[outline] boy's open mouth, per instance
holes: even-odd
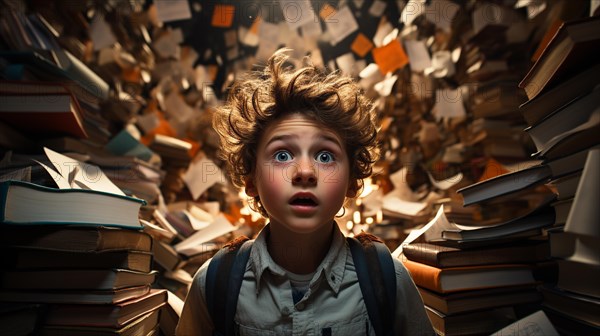
[[[317,201],[315,196],[309,193],[299,193],[295,195],[294,195],[289,202],[290,205],[299,206],[316,206],[318,205],[318,201]]]

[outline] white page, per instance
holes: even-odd
[[[162,22],[166,22],[189,19],[192,17],[191,12],[189,5],[188,0],[155,0],[154,3],[155,4],[158,18],[158,20]]]
[[[415,216],[424,209],[428,204],[425,202],[414,202],[406,201],[394,196],[389,197],[386,195],[383,200],[383,208],[393,212],[410,216]]]
[[[358,29],[358,24],[349,8],[346,5],[338,10],[335,14],[328,17],[325,22],[327,29],[331,36],[331,41],[333,45],[338,43]]]
[[[204,243],[212,240],[230,232],[236,229],[223,215],[218,215],[215,219],[209,226],[203,229],[198,231],[187,238],[181,242],[174,246],[177,251],[179,251],[193,247]]]
[[[279,2],[285,22],[286,22],[290,29],[295,30],[305,25],[310,22],[317,20],[315,13],[309,0],[279,0]]]
[[[425,0],[410,0],[406,5],[402,11],[400,18],[400,22],[403,22],[407,26],[412,25],[412,22],[419,16],[424,13],[426,8],[425,4]]]
[[[105,192],[120,195],[125,195],[102,171],[98,166],[93,165],[82,162],[56,152],[44,146],[44,150],[48,158],[55,168],[57,173],[51,174],[55,180],[60,189],[64,189],[68,188],[81,189],[81,188]]]
[[[211,223],[207,221],[201,220],[197,218],[187,210],[182,210],[182,212],[190,223],[191,227],[196,231],[201,230],[209,226]]]
[[[401,244],[391,253],[394,258],[398,258],[402,253],[403,247],[415,241],[420,237],[428,230],[439,221],[443,221],[448,222],[444,214],[444,208],[442,204],[438,210],[438,211],[433,219],[429,221],[426,225],[419,229],[411,230],[409,234]]]
[[[204,157],[199,160],[194,160],[189,166],[183,177],[184,182],[191,193],[194,200],[198,199],[205,191],[216,183],[225,183],[225,178],[222,172],[218,166],[208,158]]]
[[[531,336],[558,336],[559,334],[543,311],[541,310],[534,313],[511,324],[492,334],[489,336],[503,336],[508,335]]]
[[[466,112],[464,106],[460,89],[453,90],[451,89],[443,89],[441,90],[437,90],[436,95],[436,115],[438,119],[445,118],[462,117],[466,116]]]
[[[346,53],[336,58],[336,62],[339,68],[342,72],[345,75],[349,76],[353,76],[355,71],[355,61],[354,57],[352,53]]]
[[[431,58],[428,51],[424,41],[405,40],[404,44],[409,58],[409,63],[412,71],[418,72],[422,71],[431,66]]]

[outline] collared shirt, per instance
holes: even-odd
[[[240,335],[376,335],[369,320],[349,247],[341,231],[335,226],[334,235],[329,251],[315,273],[303,298],[294,304],[291,285],[285,270],[274,262],[267,250],[268,225],[261,232],[255,240],[245,272],[239,296],[235,318],[235,322]],[[425,311],[422,300],[408,272],[399,260],[394,260],[397,285],[395,330],[397,335],[435,335]],[[177,335],[212,335],[213,324],[207,310],[204,292],[208,261],[198,271],[189,290],[177,329]]]

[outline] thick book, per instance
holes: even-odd
[[[463,198],[463,206],[485,202],[497,197],[511,194],[549,181],[552,175],[552,170],[547,165],[538,165],[504,174],[467,186],[458,190],[457,193],[461,194]]]
[[[597,64],[592,67],[581,72],[547,92],[521,105],[519,109],[527,123],[531,126],[538,123],[556,111],[565,107],[578,100],[588,94],[596,85],[600,84],[600,64]]]
[[[600,17],[596,16],[566,22],[561,26],[545,48],[539,58],[530,69],[527,74],[519,84],[519,87],[524,89],[529,99],[535,98],[538,94],[555,86],[559,83],[566,80],[571,76],[590,67],[598,62],[596,55],[600,52]]]
[[[403,247],[403,254],[408,259],[417,262],[440,268],[497,264],[536,263],[550,258],[550,244],[546,241],[539,242],[531,241],[524,241],[492,247],[488,247],[471,249],[461,249],[453,247],[436,245],[425,243],[414,243],[408,244]]]
[[[140,286],[152,284],[155,280],[157,272],[140,272],[121,269],[109,269],[105,270],[89,269],[90,270],[82,269],[77,270],[67,269],[56,269],[54,270],[34,270],[4,271],[0,279],[1,287],[5,289],[25,290],[107,290],[120,289],[135,286]]]
[[[532,284],[536,282],[535,281],[531,267],[526,265],[512,264],[469,266],[462,267],[438,268],[408,260],[403,260],[403,264],[409,271],[416,285],[420,286],[438,293],[448,293],[469,290]]]
[[[581,320],[594,325],[600,327],[600,299],[585,295],[581,295],[574,293],[562,290],[559,288],[548,285],[539,286],[544,299],[544,306],[570,316],[578,320]]]
[[[91,226],[26,225],[0,225],[0,245],[7,247],[18,247],[77,252],[95,252],[108,251],[131,250],[150,252],[152,251],[152,237],[143,231],[123,229],[111,227]]]
[[[150,291],[150,285],[143,285],[114,290],[0,290],[0,301],[5,302],[20,302],[43,303],[80,304],[114,304],[137,298],[146,294]]]
[[[41,327],[40,334],[42,336],[117,336],[151,336],[155,335],[158,328],[160,309],[157,309],[142,316],[120,328],[83,326],[59,326],[45,325]]]
[[[103,327],[120,328],[132,321],[150,312],[158,309],[167,302],[167,291],[163,289],[152,289],[151,291],[140,297],[114,304],[90,304],[84,305],[62,304],[53,304],[49,306],[44,322],[46,325],[69,326],[82,326]]]
[[[87,132],[84,127],[84,114],[77,99],[66,87],[59,83],[19,82],[12,82],[0,81],[0,119],[20,130],[29,134],[34,137],[41,135],[45,136],[54,135],[68,135],[80,138],[88,138]]]
[[[152,267],[152,253],[148,252],[128,250],[96,252],[79,252],[48,250],[24,248],[9,248],[0,250],[4,256],[0,262],[3,269],[50,269],[54,268],[69,269],[92,268],[102,269],[113,268],[126,269],[143,272],[150,272]]]
[[[98,191],[85,189],[57,189],[26,182],[10,180],[10,181],[0,182],[0,222],[10,224],[30,224],[53,225],[75,224],[96,226],[100,225],[136,229],[142,229],[138,216],[141,206],[146,202],[140,199]]]
[[[535,155],[544,156],[549,152],[556,150],[555,147],[562,145],[562,143],[587,131],[597,129],[600,127],[600,93],[600,87],[580,99],[565,107],[556,111],[549,116],[538,123],[531,126],[525,130],[533,141],[538,151]],[[571,145],[571,152],[575,152],[600,142],[597,138],[589,137],[589,141],[583,142],[581,140]]]
[[[446,240],[465,241],[475,241],[492,240],[505,237],[509,237],[522,234],[551,226],[555,223],[555,211],[553,207],[545,205],[541,208],[537,209],[531,213],[503,223],[487,226],[469,226],[452,223],[452,227],[442,231],[442,238]]]
[[[503,307],[484,310],[453,315],[446,315],[430,307],[425,306],[425,310],[434,329],[438,335],[452,336],[465,335],[487,335],[499,329],[516,320],[516,315],[513,307]]]
[[[473,311],[505,306],[512,306],[542,301],[542,295],[536,290],[534,286],[521,286],[517,287],[506,287],[478,290],[459,292],[442,295],[420,287],[417,287],[425,305],[430,307],[446,315],[450,315]]]
[[[597,281],[600,279],[600,265],[590,264],[586,262],[566,259],[567,260],[558,260],[558,268],[559,270],[557,286],[561,289],[575,293],[590,296],[600,300],[600,288]]]

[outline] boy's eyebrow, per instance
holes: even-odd
[[[276,141],[284,141],[290,139],[297,139],[298,137],[297,135],[293,134],[283,134],[279,135],[276,135],[269,139],[266,144],[265,146],[267,146],[272,143]],[[340,142],[336,137],[326,134],[320,134],[316,136],[316,137],[324,141],[332,142],[333,143],[341,148],[343,148],[343,147]]]

